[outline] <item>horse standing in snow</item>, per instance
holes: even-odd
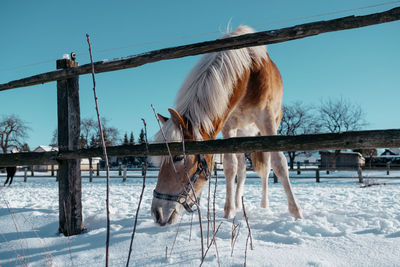
[[[9,187],[12,183],[13,179],[16,172],[16,167],[6,167],[7,177],[6,181],[5,181],[4,185],[5,187],[9,180]]]
[[[215,139],[221,130],[224,138],[249,135],[276,135],[281,120],[283,88],[280,74],[276,66],[269,57],[265,46],[252,47],[206,54],[192,70],[180,89],[175,104],[177,109],[169,109],[171,119],[159,116],[163,124],[163,131],[168,142],[174,141],[207,140]],[[194,204],[195,194],[198,198],[213,168],[212,154],[204,155],[187,155],[185,161],[183,156],[167,157],[156,157],[155,161],[160,164],[160,169],[157,184],[154,191],[151,212],[155,222],[161,225],[175,223],[184,208],[191,213]],[[302,217],[301,209],[296,200],[291,187],[288,174],[287,161],[282,152],[252,152],[253,166],[262,179],[262,194],[261,207],[268,207],[267,188],[268,178],[271,165],[276,175],[280,178],[287,197],[290,214],[297,219]],[[223,163],[226,180],[226,187],[225,218],[232,218],[238,210],[242,209],[241,200],[246,172],[245,158],[243,154],[225,154]],[[254,32],[250,27],[240,26],[235,32],[228,34],[223,37],[231,37]],[[155,135],[155,142],[165,142],[161,131]],[[235,195],[234,182],[236,174],[239,178]]]

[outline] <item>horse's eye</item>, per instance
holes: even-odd
[[[184,157],[181,155],[177,156],[174,156],[173,158],[173,162],[178,162],[182,160],[183,160]]]

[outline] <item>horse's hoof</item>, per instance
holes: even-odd
[[[224,218],[228,219],[232,219],[235,215],[236,214],[235,209],[231,208],[229,209],[225,208],[227,209],[224,209],[225,213]]]
[[[292,217],[294,217],[295,220],[302,219],[303,219],[302,211],[300,207],[296,207],[298,208],[290,209],[289,208],[289,213],[290,213]]]
[[[265,208],[265,209],[269,207],[269,203],[267,202],[263,202],[263,200],[260,204],[261,208]]]

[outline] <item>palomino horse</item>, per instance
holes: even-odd
[[[13,179],[16,172],[16,167],[6,167],[7,177],[6,181],[5,181],[4,185],[5,187],[9,180],[9,187],[12,183]]]
[[[209,140],[216,139],[219,132],[222,131],[223,137],[228,138],[240,135],[254,135],[258,132],[262,135],[276,135],[281,118],[283,88],[280,74],[277,68],[270,58],[264,46],[259,46],[206,54],[192,70],[180,89],[175,104],[177,109],[169,109],[171,120],[159,116],[164,125],[162,130],[155,135],[155,142],[173,141],[192,140]],[[196,198],[200,196],[202,190],[212,170],[212,155],[203,155],[187,155],[185,161],[183,156],[167,157],[158,157],[154,160],[160,164],[160,169],[157,184],[154,191],[151,212],[154,219],[160,225],[175,223],[184,209],[190,212]],[[287,161],[282,151],[268,153],[252,153],[253,163],[257,172],[263,179],[263,193],[261,207],[267,207],[267,179],[271,165],[276,175],[280,178],[287,197],[290,214],[296,219],[302,218],[301,209],[296,200],[291,187],[288,174]],[[241,207],[242,188],[246,174],[243,154],[225,154],[223,163],[226,180],[226,187],[225,218],[232,218]],[[223,37],[237,36],[254,32],[250,27],[240,26],[236,31]],[[238,186],[234,196],[234,180],[238,173]]]

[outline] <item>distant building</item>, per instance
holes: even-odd
[[[32,151],[33,152],[45,152],[58,151],[58,147],[50,146],[41,145],[39,146]]]
[[[321,158],[321,162],[320,166],[323,168],[335,168],[352,167],[356,167],[359,165],[364,166],[365,164],[365,159],[360,153],[356,152],[348,152],[346,151],[337,153],[334,151],[320,151]]]
[[[49,152],[58,151],[58,147],[50,146],[40,145],[31,152]],[[33,167],[35,171],[44,171],[42,172],[50,171],[52,167],[51,165],[37,165]],[[81,159],[81,171],[88,171],[90,167],[89,166],[89,160],[88,158],[85,158]],[[100,157],[96,157],[92,158],[92,164],[93,170],[97,170],[97,166],[101,159]],[[54,165],[54,170],[58,170],[58,165]]]
[[[399,156],[400,154],[400,148],[387,148],[389,149],[385,149],[383,153],[381,153],[381,156]]]

